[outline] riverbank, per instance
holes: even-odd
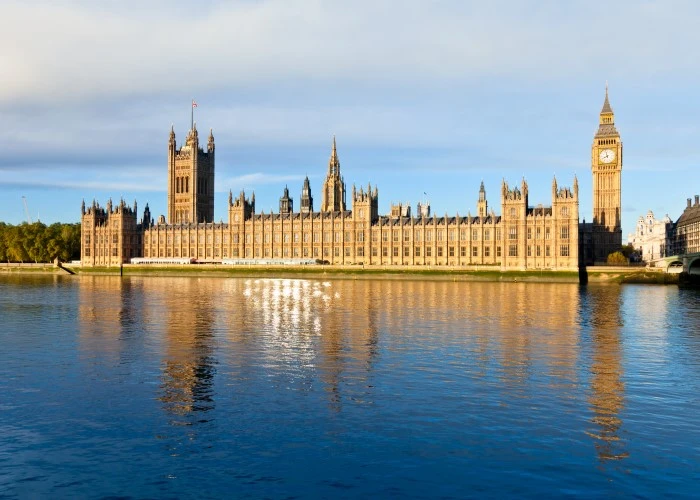
[[[298,278],[302,277],[332,279],[421,279],[453,281],[512,282],[579,283],[579,273],[574,271],[560,271],[538,270],[501,272],[498,268],[465,268],[403,266],[399,268],[387,266],[365,268],[358,266],[226,266],[218,264],[180,265],[134,265],[129,264],[121,267],[85,267],[64,265],[78,275],[168,276],[246,277]],[[597,283],[678,284],[678,275],[664,273],[661,269],[632,267],[606,267],[587,267],[588,282]],[[67,272],[50,264],[3,264],[0,268],[0,273],[27,274],[67,274]]]

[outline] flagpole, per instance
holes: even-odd
[[[189,130],[193,131],[194,129],[193,124],[194,122],[193,117],[194,103],[194,99],[192,99],[191,106],[191,129]]]

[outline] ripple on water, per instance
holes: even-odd
[[[0,304],[3,320],[0,359],[0,494],[11,496],[270,496],[464,496],[465,490],[480,496],[574,495],[579,496],[693,494],[699,439],[697,420],[700,341],[698,294],[672,287],[633,287],[511,283],[461,283],[401,280],[335,280],[82,277],[78,279],[29,278],[28,282],[0,277]]]

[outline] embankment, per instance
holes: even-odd
[[[352,279],[418,279],[458,281],[523,282],[579,283],[579,273],[575,271],[550,271],[546,270],[508,271],[502,272],[496,268],[483,268],[469,269],[445,267],[413,267],[403,266],[399,268],[393,266],[364,268],[360,266],[319,266],[315,265],[301,266],[228,266],[217,264],[171,265],[125,265],[121,267],[85,267],[64,265],[65,269],[49,264],[1,264],[0,273],[55,274],[67,274],[72,270],[77,276],[84,275],[163,276],[251,277],[297,278]],[[586,272],[590,283],[678,284],[678,275],[664,273],[662,270],[632,267],[587,267]]]

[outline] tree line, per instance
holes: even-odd
[[[81,235],[81,227],[79,223],[55,223],[48,226],[40,222],[30,224],[24,223],[17,226],[0,222],[0,262],[30,262],[41,263],[54,261],[57,257],[64,262],[80,259]]]

